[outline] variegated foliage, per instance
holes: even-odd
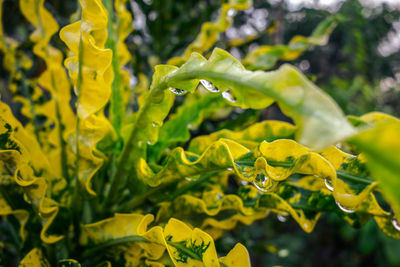
[[[33,44],[33,53],[44,61],[46,68],[37,78],[26,77],[25,70],[31,68],[32,61],[18,50],[18,42],[6,36],[0,27],[0,48],[4,55],[4,66],[9,72],[9,88],[16,101],[22,102],[22,112],[30,121],[22,126],[6,103],[0,102],[0,168],[2,177],[0,187],[0,215],[10,217],[10,228],[19,227],[21,266],[47,266],[58,262],[59,266],[72,266],[120,263],[131,266],[250,266],[247,249],[239,243],[225,256],[217,254],[214,243],[226,231],[234,229],[238,223],[249,225],[274,213],[292,217],[305,232],[312,232],[322,212],[335,212],[351,225],[361,225],[373,218],[385,234],[400,239],[400,226],[397,219],[400,215],[400,121],[382,113],[370,113],[360,117],[346,117],[335,102],[294,67],[287,64],[271,72],[252,70],[272,68],[278,60],[294,60],[311,45],[324,45],[340,18],[332,17],[321,23],[310,37],[295,36],[287,46],[264,46],[245,57],[243,65],[226,51],[216,48],[206,59],[202,54],[214,47],[219,35],[232,24],[232,9],[243,10],[252,5],[248,0],[232,0],[222,5],[217,21],[205,23],[195,40],[180,57],[171,58],[168,65],[156,65],[150,86],[144,74],[137,74],[140,82],[133,92],[129,87],[129,74],[125,66],[132,60],[124,41],[131,31],[132,18],[124,0],[80,0],[80,19],[60,29],[57,22],[44,5],[44,0],[19,0],[21,13],[35,27],[30,37]],[[275,102],[295,124],[277,121],[260,121],[236,131],[222,130],[192,138],[190,133],[208,119],[228,117],[231,106],[243,109],[264,109]],[[50,44],[53,35],[58,33],[68,50],[61,51]],[[138,99],[139,111],[126,110],[131,94]],[[175,95],[185,95],[185,102],[172,112]],[[382,195],[393,209],[385,210],[377,200],[376,194]],[[227,190],[229,181],[236,183],[234,190]],[[38,123],[38,117],[45,118],[44,123]],[[42,97],[46,92],[51,98]]]

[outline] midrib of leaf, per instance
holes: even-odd
[[[179,250],[180,252],[185,254],[191,258],[195,259],[199,261],[202,261],[202,258],[197,254],[182,244],[177,242],[174,242],[166,240],[167,244]]]
[[[118,193],[118,188],[123,175],[124,170],[124,166],[129,157],[129,155],[133,146],[133,142],[139,130],[137,126],[139,121],[143,120],[143,114],[145,114],[149,108],[151,102],[151,98],[153,94],[157,93],[157,89],[152,88],[144,104],[142,109],[139,109],[138,113],[137,118],[133,126],[132,130],[126,143],[123,148],[122,153],[117,165],[115,173],[111,178],[111,184],[110,188],[106,197],[105,204],[106,206],[110,204],[114,201],[115,197]],[[151,121],[147,123],[152,123]]]
[[[356,175],[345,172],[347,171],[340,170],[336,170],[336,173],[337,177],[343,179],[357,183],[361,183],[369,185],[370,184],[374,182],[376,182],[371,178],[367,177],[363,177]],[[272,166],[275,167],[279,167],[290,168],[294,167],[295,163],[296,162],[290,161],[276,161],[268,159],[266,159],[267,163]],[[249,160],[241,160],[239,159],[234,161],[237,164],[246,166],[253,167],[255,161]]]
[[[118,212],[132,211],[139,206],[151,196],[156,194],[161,191],[166,187],[177,182],[173,181],[174,182],[165,183],[157,187],[151,189],[139,196],[124,204]],[[175,190],[173,194],[165,199],[165,200],[169,201],[173,201],[174,199],[201,184],[205,182],[210,178],[217,174],[219,171],[210,171],[199,178],[186,184],[179,188]],[[220,170],[225,170],[225,168],[224,168]],[[182,178],[184,177],[179,177]]]
[[[136,235],[130,235],[132,236],[128,236],[111,240],[101,243],[89,249],[85,250],[82,254],[82,259],[88,258],[100,250],[113,246],[121,245],[123,244],[135,242],[148,242],[146,239],[140,236]]]

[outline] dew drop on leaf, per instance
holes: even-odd
[[[236,98],[231,94],[229,90],[227,90],[222,93],[223,98],[224,98],[230,102],[234,103],[237,102]]]
[[[340,209],[341,210],[346,213],[354,213],[355,211],[356,210],[349,209],[342,206],[339,202],[335,200],[336,203]]]
[[[233,171],[233,168],[227,168],[228,171]]]
[[[394,228],[398,231],[400,231],[400,224],[398,220],[394,217],[392,219],[392,224]]]
[[[155,127],[158,125],[154,122],[152,122],[152,126]]]
[[[334,189],[331,183],[328,179],[325,179],[325,185],[328,190],[332,192],[334,191]]]
[[[262,192],[266,192],[270,189],[271,189],[273,185],[271,181],[270,182],[270,178],[262,174],[258,174],[254,181],[253,182],[254,186],[260,191]]]
[[[277,219],[281,222],[286,222],[288,218],[288,217],[281,214],[277,214]]]
[[[149,145],[153,145],[152,144],[150,141],[147,141],[148,146]]]
[[[240,184],[244,186],[249,185],[249,182],[248,182],[244,180],[240,180]]]
[[[220,90],[216,87],[211,82],[207,80],[201,79],[200,82],[204,87],[204,88],[213,93],[218,93]]]
[[[182,95],[186,93],[188,91],[176,88],[174,88],[170,87],[169,90],[173,93],[177,95]]]
[[[227,15],[231,17],[236,15],[236,11],[235,8],[232,8],[227,11]]]
[[[287,257],[289,254],[289,250],[287,249],[283,249],[278,251],[278,256],[282,258]]]

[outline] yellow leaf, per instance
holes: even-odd
[[[23,258],[19,265],[19,267],[50,267],[50,265],[46,259],[45,259],[41,250],[37,248],[34,248]]]
[[[247,249],[241,244],[239,243],[235,245],[235,247],[224,257],[220,257],[220,262],[230,267],[244,267],[248,266],[249,267],[251,266],[250,262],[250,258]]]
[[[182,56],[178,57],[171,58],[168,62],[168,64],[180,66],[190,57],[193,52],[203,53],[211,48],[219,38],[219,33],[223,32],[231,26],[233,22],[233,18],[230,12],[232,11],[237,12],[235,11],[245,10],[252,5],[252,0],[230,0],[226,3],[222,4],[221,10],[221,14],[218,19],[214,22],[206,22],[202,25],[201,30],[194,41],[186,49]]]
[[[115,134],[111,125],[104,115],[103,110],[108,101],[111,94],[111,85],[113,78],[113,74],[111,66],[112,56],[111,50],[104,48],[105,42],[107,38],[107,12],[100,0],[81,0],[80,2],[82,9],[82,20],[66,26],[60,32],[60,37],[72,52],[72,56],[68,57],[64,63],[68,70],[75,88],[75,92],[78,96],[77,105],[78,122],[75,139],[75,143],[71,143],[74,148],[77,155],[77,174],[80,181],[85,184],[86,189],[92,196],[96,194],[91,187],[91,179],[104,162],[104,155],[96,148],[96,144],[107,135],[115,139]]]

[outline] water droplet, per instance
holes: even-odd
[[[332,192],[334,191],[334,189],[331,183],[328,179],[325,179],[325,185],[328,190]]]
[[[186,180],[190,182],[194,180],[193,179],[189,177],[185,177],[185,181]]]
[[[224,98],[230,102],[234,103],[237,102],[236,98],[231,94],[229,90],[227,90],[222,93],[223,98]]]
[[[288,256],[289,254],[289,250],[287,249],[283,249],[278,251],[278,256],[283,258]]]
[[[158,125],[154,122],[152,122],[152,126],[155,127]]]
[[[256,188],[260,191],[263,192],[267,192],[273,185],[271,181],[270,182],[270,178],[262,174],[258,174],[256,178],[254,179],[253,183]]]
[[[149,145],[153,145],[152,144],[150,141],[147,141],[148,146]]]
[[[277,219],[281,222],[286,222],[288,218],[288,217],[281,214],[277,214]]]
[[[398,231],[400,231],[400,224],[398,220],[393,216],[392,220],[392,224],[394,228]]]
[[[228,171],[233,171],[233,168],[227,168]]]
[[[186,93],[188,91],[176,88],[174,88],[170,87],[169,90],[173,93],[177,95],[182,95]]]
[[[245,186],[249,184],[250,183],[244,180],[240,180],[241,185]]]
[[[347,213],[351,214],[349,213],[354,213],[355,211],[356,210],[349,209],[342,206],[339,202],[335,200],[335,201],[338,206],[343,212]]]
[[[227,11],[227,15],[231,17],[235,15],[236,15],[236,11],[235,8],[232,8]]]
[[[207,80],[201,79],[200,82],[205,88],[206,89],[211,92],[214,93],[218,93],[220,90],[214,86],[211,82]]]

